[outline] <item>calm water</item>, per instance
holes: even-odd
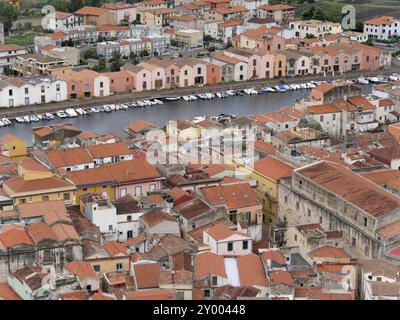
[[[58,117],[51,121],[40,121],[35,123],[21,124],[14,122],[12,126],[0,128],[0,135],[11,133],[20,137],[26,140],[28,144],[32,144],[32,137],[31,132],[32,128],[45,125],[64,122],[70,122],[79,129],[86,131],[92,131],[101,134],[122,129],[134,121],[140,119],[149,121],[161,126],[171,119],[191,119],[197,116],[210,115],[217,115],[222,113],[226,113],[240,115],[246,115],[276,111],[285,106],[292,106],[296,100],[304,98],[308,95],[310,90],[298,90],[281,93],[270,93],[255,95],[234,96],[222,99],[218,98],[210,100],[200,100],[189,102],[182,100],[169,102],[151,107],[139,108],[124,110],[108,113],[102,112],[85,116],[81,116],[74,118],[59,119]],[[363,86],[362,93],[369,93],[371,90],[371,86]]]

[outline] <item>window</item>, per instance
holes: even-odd
[[[26,87],[24,90],[25,90],[25,94],[29,94],[29,88]]]
[[[311,211],[312,210],[308,209],[308,217],[312,216],[311,215]]]
[[[212,284],[213,286],[217,286],[218,284],[218,278],[215,276],[213,276],[212,279]]]
[[[286,195],[284,198],[284,202],[287,203],[288,201],[288,197]]]
[[[210,297],[210,291],[211,290],[208,289],[204,290],[204,297]]]
[[[368,223],[368,220],[365,216],[364,218],[364,226],[366,227]]]
[[[323,122],[324,120],[323,115],[320,115],[320,121]]]
[[[21,198],[20,200],[19,198],[19,203],[21,204],[26,203],[26,199],[25,198]]]
[[[120,188],[120,197],[122,197],[126,195],[127,193],[127,189],[126,188],[122,188],[121,190]]]
[[[93,268],[95,272],[100,272],[101,268],[100,265],[93,265]]]
[[[42,196],[42,202],[48,202],[49,200],[49,196]]]
[[[111,225],[109,225],[109,231],[112,232],[113,230],[113,226]]]
[[[127,239],[129,239],[133,238],[133,232],[134,231],[130,230],[128,231],[127,232]]]
[[[242,248],[243,250],[247,250],[248,248],[248,241],[246,240],[247,241],[243,241],[242,244]]]
[[[322,224],[323,223],[323,219],[321,215],[319,219],[320,222],[318,223]]]
[[[123,264],[121,263],[117,263],[116,266],[116,270],[118,271],[122,271],[123,269]]]
[[[152,191],[156,189],[156,185],[155,184],[151,184],[149,188],[150,188],[150,191]]]
[[[352,246],[354,247],[356,244],[356,240],[353,236],[352,241]]]
[[[233,251],[233,242],[228,242],[227,245],[227,251]]]
[[[9,89],[9,96],[12,96],[13,94],[13,90],[11,89]]]
[[[297,242],[297,234],[295,234],[294,237],[294,241]]]
[[[132,216],[130,215],[127,216],[127,221],[132,221]]]
[[[369,247],[367,246],[365,246],[365,255],[368,256],[369,256]]]
[[[296,202],[296,209],[299,210],[299,202]]]
[[[142,190],[141,186],[136,186],[135,189],[135,195],[138,196],[142,195]]]
[[[63,196],[64,201],[66,201],[70,200],[70,193],[64,193]]]

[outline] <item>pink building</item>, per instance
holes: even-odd
[[[151,89],[159,89],[164,88],[165,78],[165,71],[163,67],[157,66],[157,65],[144,62],[138,64],[138,66],[144,68],[149,71],[151,72]]]
[[[175,64],[173,60],[161,59],[152,57],[148,62],[150,64],[158,66],[163,68],[164,69],[165,77],[164,87],[168,89],[170,88],[179,87],[179,78],[180,68]]]
[[[114,14],[116,18],[116,23],[119,24],[123,22],[128,22],[130,23],[136,20],[136,18],[137,14],[136,9],[132,4],[122,2],[118,2],[116,3],[107,3],[103,5],[103,7]]]
[[[134,81],[133,77],[130,73],[125,70],[120,71],[104,73],[102,74],[110,79],[110,92],[116,94],[114,93],[119,93],[130,92],[134,90]]]
[[[138,66],[133,65],[129,66],[124,66],[120,69],[126,70],[133,78],[134,91],[141,91],[152,90],[152,72],[149,70],[145,68]]]

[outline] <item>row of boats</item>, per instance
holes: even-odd
[[[119,104],[108,104],[101,106],[86,108],[70,108],[63,110],[56,111],[54,114],[49,112],[41,114],[21,116],[15,118],[15,122],[20,123],[28,123],[46,120],[52,120],[56,117],[61,119],[68,118],[74,118],[80,116],[90,115],[94,113],[104,112],[108,113],[121,110],[127,110],[130,108],[139,108],[151,106],[161,105],[167,102],[182,100],[187,101],[204,100],[208,100],[216,98],[226,98],[232,96],[236,96],[251,95],[269,93],[280,93],[288,91],[311,89],[324,82],[334,82],[332,81],[311,81],[306,83],[292,84],[287,85],[265,86],[259,89],[253,88],[249,88],[238,90],[229,90],[212,93],[204,93],[180,96],[174,96],[155,99],[139,100],[131,103]],[[354,80],[345,80],[349,83],[370,84],[385,83],[391,81],[400,81],[400,75],[395,73],[389,76],[361,77]],[[0,121],[0,127],[9,126],[12,124],[12,120],[3,117]]]

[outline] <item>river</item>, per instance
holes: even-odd
[[[0,128],[0,136],[8,133],[16,135],[27,141],[28,145],[32,145],[32,128],[57,123],[70,122],[76,127],[84,131],[91,131],[102,134],[120,130],[136,120],[142,119],[156,124],[162,126],[169,120],[174,119],[191,119],[197,116],[209,115],[210,116],[225,113],[238,115],[248,115],[276,111],[285,106],[292,106],[296,100],[304,98],[308,96],[310,90],[298,90],[296,91],[289,91],[282,93],[270,93],[255,95],[234,96],[222,99],[217,98],[210,100],[200,100],[188,102],[183,100],[167,102],[162,105],[157,105],[152,107],[138,108],[131,108],[127,110],[122,110],[109,113],[102,112],[68,119],[61,119],[57,117],[51,121],[42,121],[34,123],[24,124],[19,124],[14,121],[12,126]],[[371,86],[367,85],[362,87],[362,92],[366,94],[371,92]]]

